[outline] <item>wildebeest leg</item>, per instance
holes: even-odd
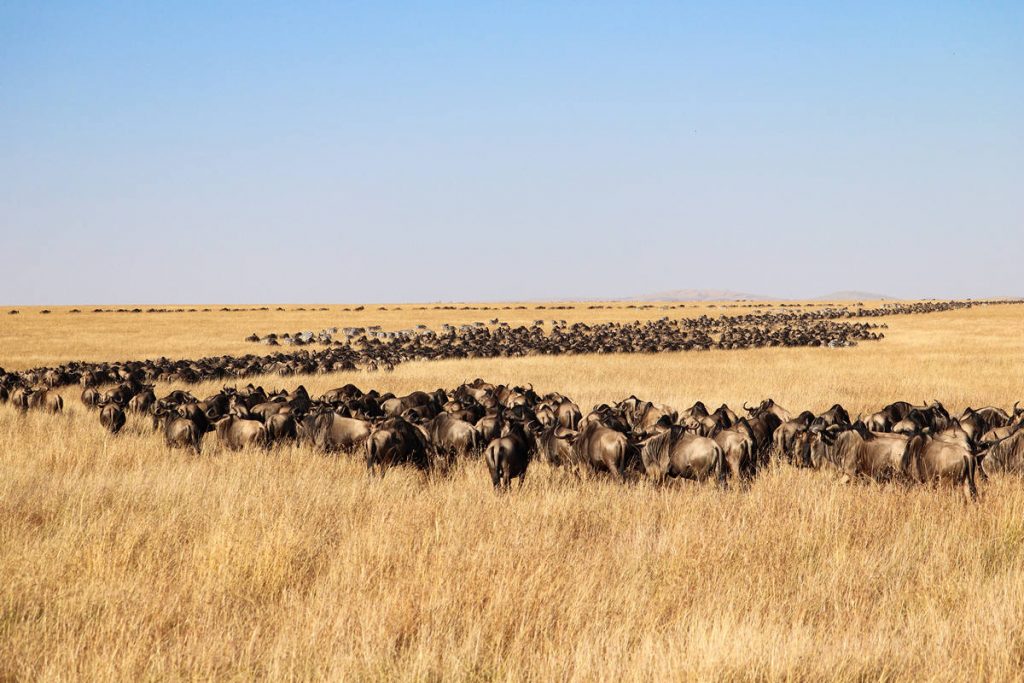
[[[978,491],[975,482],[975,462],[971,456],[965,457],[964,470],[964,492],[965,500],[969,503],[978,499]]]
[[[524,484],[525,480],[525,476],[526,472],[524,471],[519,475],[518,479],[519,481],[518,485],[518,489],[521,490]]]

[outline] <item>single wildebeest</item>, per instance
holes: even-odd
[[[747,478],[753,474],[754,466],[754,443],[748,432],[738,425],[733,427],[719,431],[713,438],[721,449],[730,474],[734,479],[738,480]]]
[[[120,406],[110,403],[103,406],[100,411],[100,422],[103,427],[113,434],[117,434],[124,426],[126,422],[124,410]]]
[[[700,481],[712,478],[722,485],[725,481],[726,467],[723,450],[714,439],[691,433],[680,427],[674,427],[646,440],[641,449],[641,457],[646,475],[656,482],[663,482],[666,477],[694,479]]]
[[[508,490],[512,478],[518,477],[521,487],[525,478],[526,472],[532,456],[530,441],[522,425],[518,423],[508,423],[504,426],[502,436],[490,442],[486,448],[484,454],[494,488]]]
[[[429,470],[430,463],[425,441],[415,426],[400,417],[393,417],[387,419],[374,429],[364,443],[368,471],[372,474],[378,471],[382,479],[389,467],[401,464],[411,464],[423,471]]]
[[[166,445],[171,448],[190,448],[198,455],[201,451],[201,440],[206,432],[205,428],[199,426],[191,419],[178,416],[172,409],[164,408],[154,413],[154,427],[158,429],[162,427]]]
[[[132,397],[127,404],[127,409],[131,412],[142,414],[149,412],[156,401],[156,397],[152,388],[145,388]]]
[[[1003,472],[1019,474],[1024,473],[1024,429],[1018,429],[1016,432],[1007,437],[992,444],[984,454],[982,462],[982,467],[985,472]]]
[[[623,433],[605,426],[596,420],[585,423],[572,444],[572,461],[576,466],[595,471],[607,471],[620,481],[624,479],[624,470],[629,449],[628,438]]]
[[[479,434],[474,425],[453,417],[447,413],[442,413],[425,425],[432,446],[436,456],[447,462],[456,457],[466,455],[479,449]]]
[[[309,442],[317,449],[326,453],[342,450],[349,451],[363,444],[371,433],[372,425],[364,420],[340,416],[332,412],[308,415],[297,424],[297,431],[300,442]]]
[[[255,447],[264,448],[268,447],[270,442],[269,435],[266,425],[257,420],[249,420],[238,418],[234,416],[227,416],[218,420],[215,424],[216,432],[221,443],[230,450],[240,450],[246,447]]]
[[[81,400],[83,404],[90,408],[97,408],[100,404],[101,398],[101,394],[95,387],[89,386],[81,392]]]
[[[978,494],[975,482],[976,459],[966,446],[964,440],[956,438],[934,437],[927,435],[920,435],[912,438],[908,448],[908,474],[918,483],[936,483],[944,481],[953,486],[962,485],[965,501],[975,500]]]
[[[553,424],[535,436],[536,450],[542,461],[555,466],[562,466],[572,461],[572,445],[578,432],[567,429],[557,424]]]
[[[295,439],[297,435],[297,424],[292,414],[288,413],[279,413],[270,417],[265,423],[270,441],[277,442],[289,439]]]
[[[843,472],[843,481],[847,482],[856,477],[865,477],[883,482],[896,478],[904,478],[907,474],[909,438],[905,435],[869,432],[861,422],[856,422],[851,429],[844,431],[839,426],[819,431],[809,431],[804,446],[804,461],[818,468],[826,464]]]

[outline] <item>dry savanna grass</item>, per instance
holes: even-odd
[[[111,438],[68,388],[65,416],[0,414],[0,679],[544,680],[695,679],[1020,679],[1024,670],[1024,486],[1011,475],[982,482],[982,502],[966,507],[957,495],[943,490],[842,484],[826,473],[778,467],[744,491],[687,484],[658,488],[642,483],[620,486],[599,476],[582,480],[540,465],[531,468],[525,487],[497,497],[479,460],[463,463],[449,476],[426,479],[408,470],[370,481],[357,457],[321,457],[301,448],[227,454],[208,441],[201,458],[167,450],[142,419],[132,417],[124,433]],[[839,400],[855,414],[897,399],[940,399],[953,409],[1024,399],[1024,306],[1000,306],[939,314],[885,318],[887,339],[850,348],[470,360],[401,364],[393,373],[260,379],[266,387],[306,385],[313,394],[349,382],[395,392],[454,385],[477,376],[562,391],[585,406],[634,394],[683,407],[698,399],[735,405],[769,396],[788,408],[820,410]],[[364,311],[364,318],[329,311],[138,315],[38,315],[30,310],[0,318],[0,365],[12,369],[78,358],[102,359],[269,351],[240,341],[248,333],[355,324],[397,327],[513,317],[507,312],[425,312],[404,306],[402,311]],[[523,318],[631,319],[664,315],[662,310],[585,311],[518,311]],[[191,390],[212,393],[220,386],[207,383]]]

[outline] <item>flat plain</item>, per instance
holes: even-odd
[[[781,466],[759,476],[747,490],[690,484],[656,487],[643,482],[620,485],[600,476],[581,479],[543,465],[532,466],[523,489],[495,496],[482,461],[463,462],[448,476],[427,478],[408,470],[371,481],[357,456],[324,457],[296,447],[230,454],[211,444],[200,458],[168,449],[139,416],[117,437],[106,434],[69,386],[61,416],[0,410],[0,679],[320,679],[337,680],[894,679],[907,680],[1020,679],[1024,670],[1024,489],[1016,476],[998,476],[981,483],[982,499],[970,506],[948,490],[841,483],[829,474]],[[939,400],[952,410],[1024,400],[1024,305],[872,319],[887,324],[886,339],[843,349],[814,348],[453,360],[403,363],[392,372],[252,378],[268,388],[305,385],[313,396],[345,383],[397,393],[457,385],[477,377],[565,393],[584,408],[633,395],[683,408],[698,400],[735,406],[769,397],[791,410],[823,410],[839,401],[855,416],[896,400]],[[428,306],[266,310],[137,314],[21,308],[18,315],[0,315],[0,366],[14,370],[72,360],[113,360],[273,352],[242,340],[248,334],[367,324],[391,329],[500,319],[515,324],[542,319],[597,321],[743,313],[745,308],[689,304],[684,308],[606,308],[538,309],[533,303],[492,310],[438,310]],[[220,383],[184,386],[197,395],[216,392]]]

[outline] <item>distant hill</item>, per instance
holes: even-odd
[[[868,300],[872,301],[885,300],[896,300],[898,298],[882,294],[852,290],[842,290],[815,297],[815,300],[838,301],[861,301]]]
[[[757,301],[779,300],[775,297],[725,290],[681,289],[660,292],[633,297],[629,297],[625,300],[638,301],[663,301],[686,302],[721,301],[738,301],[742,300]]]

